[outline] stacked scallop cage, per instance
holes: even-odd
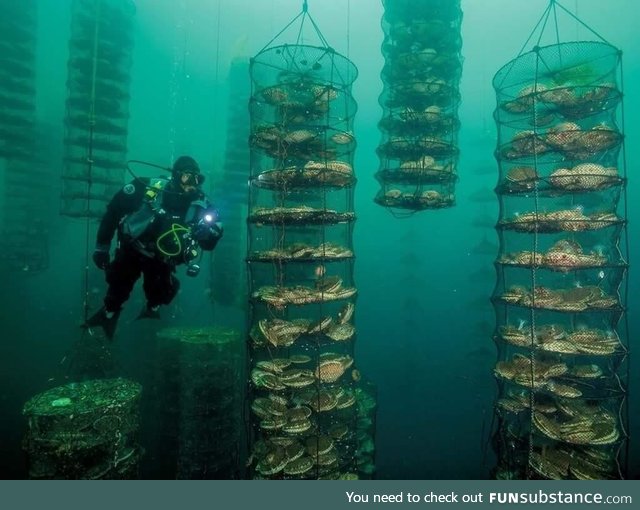
[[[247,170],[249,166],[249,152],[247,144],[249,133],[247,104],[249,99],[250,87],[247,81],[249,66],[249,58],[235,58],[230,65],[227,125],[227,138],[222,178],[218,186],[220,197],[217,202],[222,214],[225,227],[225,242],[216,247],[212,269],[212,282],[213,286],[212,299],[225,306],[234,306],[244,309],[246,304],[246,292],[244,259],[246,247],[246,231],[245,227],[247,203]]]
[[[123,379],[103,379],[68,384],[48,390],[30,399],[24,406],[23,413],[28,421],[28,430],[24,440],[24,448],[28,457],[29,478],[34,479],[128,479],[137,478],[139,461],[142,451],[137,442],[139,423],[139,402],[142,388],[139,384]]]
[[[36,45],[37,13],[36,2],[32,0],[21,2],[1,0],[0,8],[3,14],[0,25],[3,38],[0,44],[0,161],[0,170],[4,175],[2,186],[2,234],[0,246],[2,265],[12,271],[32,272],[44,270],[48,265],[46,236],[51,177],[37,156],[36,97]]]
[[[496,408],[499,419],[495,442],[498,459],[497,478],[583,479],[621,478],[624,474],[626,436],[626,409],[627,331],[625,319],[626,247],[626,173],[621,153],[623,138],[618,121],[622,107],[619,50],[601,42],[570,42],[535,49],[516,58],[500,70],[493,79],[497,97],[498,146],[496,153],[501,176],[496,190],[500,201],[498,279],[493,297],[497,321],[495,337],[500,355],[494,370],[500,392]]]
[[[418,2],[407,0],[383,0],[385,9],[382,24],[385,35],[382,50],[385,60],[382,76],[384,88],[379,100],[383,110],[383,117],[379,124],[384,136],[377,150],[380,160],[380,168],[376,175],[381,187],[374,199],[379,204],[393,209],[413,211],[454,206],[458,155],[457,136],[459,127],[458,106],[460,101],[459,86],[462,66],[460,29],[462,17],[459,0],[425,0]]]
[[[157,379],[154,385],[154,412],[158,420],[154,422],[151,452],[156,477],[184,479],[236,479],[240,477],[241,423],[242,396],[244,387],[242,378],[244,342],[239,332],[228,328],[212,327],[188,328],[172,327],[160,330],[157,334]]]
[[[127,141],[129,113],[129,90],[132,61],[134,7],[130,0],[74,0],[72,7],[72,17],[69,50],[66,111],[65,118],[62,214],[73,217],[102,217],[107,202],[122,187],[126,165]]]
[[[7,0],[0,0],[0,5],[3,15],[0,21],[3,36],[0,42],[0,56],[2,63],[0,70],[0,160],[26,162],[30,161],[33,151],[35,120],[35,83],[37,12],[35,0],[26,0],[22,2]],[[7,173],[11,172],[9,166]]]
[[[210,328],[176,329],[172,330],[180,342],[180,399],[177,479],[234,479],[239,477],[241,397],[242,385],[239,376],[242,370],[241,357],[243,344],[239,332],[229,329],[209,327]],[[165,335],[170,333],[165,329]]]
[[[317,479],[359,476],[359,460],[373,460],[373,454],[363,457],[358,450],[358,373],[354,364],[355,329],[353,320],[356,291],[353,276],[352,232],[354,223],[353,194],[356,181],[352,165],[355,141],[351,133],[356,106],[350,89],[358,71],[352,62],[330,48],[301,45],[270,46],[251,60],[251,167],[249,209],[248,257],[250,296],[250,389],[251,457],[250,476],[257,478]]]

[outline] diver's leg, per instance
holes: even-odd
[[[144,277],[143,287],[147,301],[146,306],[141,313],[139,318],[159,318],[158,309],[159,305],[167,305],[174,299],[178,292],[180,284],[174,274],[174,270],[173,266],[161,261],[155,259],[146,261],[143,265],[142,270]]]
[[[140,275],[140,266],[139,259],[136,254],[118,249],[113,262],[106,268],[106,280],[108,284],[108,289],[104,301],[104,306],[99,310],[84,323],[83,327],[87,328],[100,327],[104,330],[105,334],[110,340],[113,338],[123,303],[127,300],[136,281]]]
[[[116,252],[115,257],[113,261],[106,270],[106,280],[108,285],[108,289],[104,301],[105,309],[109,312],[116,312],[121,310],[123,304],[127,301],[136,282],[140,276],[141,272],[141,255],[136,252],[119,248]]]

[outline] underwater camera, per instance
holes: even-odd
[[[218,217],[218,211],[212,208],[208,208],[203,211],[202,219],[199,221],[199,225],[211,225],[217,221]]]
[[[186,250],[184,255],[187,266],[186,271],[186,275],[192,277],[198,276],[201,268],[198,263],[201,252],[198,250],[196,241],[191,236],[189,237],[190,245]],[[201,219],[199,220],[194,229],[197,237],[197,230],[209,230],[210,227],[215,224],[218,218],[218,211],[212,208],[207,208],[202,211]]]

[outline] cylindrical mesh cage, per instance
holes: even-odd
[[[354,478],[360,476],[359,465],[367,463],[367,476],[373,476],[373,441],[367,442],[367,453],[360,451],[361,441],[371,436],[372,418],[363,416],[359,433],[360,408],[376,409],[358,388],[359,373],[354,364],[354,314],[356,291],[353,275],[352,231],[354,222],[353,195],[355,180],[353,155],[356,144],[352,131],[353,118],[357,108],[350,89],[358,71],[352,62],[330,48],[298,44],[268,47],[251,61],[251,164],[248,231],[250,380],[249,413],[251,462],[249,476],[254,478],[321,479]]]
[[[238,479],[240,471],[241,405],[244,387],[238,375],[242,373],[242,359],[243,343],[239,332],[222,328],[171,328],[160,331],[159,335],[164,341],[178,342],[179,371],[178,382],[178,416],[177,467],[176,478],[181,479]]]
[[[0,55],[2,62],[0,70],[0,159],[25,161],[29,160],[33,151],[35,119],[35,64],[37,16],[36,0],[26,0],[22,3],[9,0],[0,0],[0,6],[3,14],[0,23],[3,36],[0,45]]]
[[[0,150],[1,199],[2,209],[0,213],[0,260],[5,269],[27,273],[42,271],[48,267],[48,249],[47,232],[49,224],[52,175],[42,163],[41,158],[42,147],[41,136],[50,138],[50,134],[38,132],[36,121],[36,52],[37,6],[35,0],[16,2],[9,0],[0,0],[0,31],[3,35],[0,44]]]
[[[496,407],[498,425],[493,438],[498,462],[495,478],[580,479],[623,478],[627,423],[625,418],[627,333],[624,317],[626,305],[625,167],[620,156],[623,137],[618,122],[622,102],[620,50],[602,42],[571,42],[535,48],[507,64],[493,78],[498,102],[495,114],[498,131],[497,159],[499,168],[498,195],[501,213],[497,227],[501,249],[496,264],[498,280],[493,296],[497,325],[494,338],[500,355],[494,371],[500,389]]]
[[[180,440],[181,372],[180,365],[181,361],[179,336],[177,328],[163,328],[157,332],[154,345],[155,349],[150,355],[148,362],[153,368],[152,384],[145,391],[145,412],[149,411],[154,418],[145,428],[145,444],[147,459],[153,459],[150,469],[145,474],[154,479],[175,479],[177,475],[177,469],[178,445]]]
[[[129,479],[138,477],[138,464],[142,451],[137,442],[139,422],[139,401],[142,389],[138,383],[119,378],[87,381],[69,384],[51,389],[33,397],[24,406],[23,413],[28,421],[28,430],[24,439],[24,448],[28,457],[29,478],[34,479]]]
[[[72,4],[71,34],[69,44],[69,51],[66,110],[65,119],[63,181],[61,214],[73,217],[101,217],[104,213],[105,205],[122,186],[126,165],[127,141],[129,113],[129,99],[130,73],[132,62],[134,6],[130,0],[74,0]]]
[[[244,262],[246,241],[247,191],[247,174],[249,166],[249,150],[247,144],[249,133],[249,114],[247,109],[250,93],[250,85],[247,79],[249,72],[249,57],[235,59],[231,64],[228,81],[229,85],[226,148],[222,177],[217,186],[219,198],[216,202],[225,226],[225,242],[218,245],[214,253],[211,271],[213,290],[210,297],[216,302],[228,306],[246,307],[246,284]]]
[[[375,198],[376,203],[389,208],[416,211],[453,206],[455,202],[455,183],[457,179],[458,144],[457,140],[459,127],[458,106],[460,101],[459,84],[462,66],[460,29],[462,17],[459,0],[424,0],[417,2],[406,0],[383,0],[384,10],[382,25],[385,35],[382,47],[385,62],[381,75],[384,86],[379,102],[383,109],[383,116],[379,126],[383,134],[377,151],[381,163],[376,178],[381,186]]]

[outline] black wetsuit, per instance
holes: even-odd
[[[149,179],[140,179],[132,182],[114,195],[100,224],[97,235],[97,246],[107,250],[116,231],[118,231],[118,244],[114,259],[105,270],[108,289],[104,301],[106,312],[118,312],[127,300],[138,278],[143,275],[143,287],[148,307],[169,304],[177,294],[180,283],[174,274],[178,261],[164,256],[154,248],[156,240],[166,229],[166,222],[156,221],[146,230],[143,239],[149,250],[141,249],[140,243],[133,242],[123,234],[122,221],[125,217],[145,207],[146,193],[149,189]],[[185,218],[192,203],[197,200],[205,200],[204,194],[198,190],[189,194],[178,191],[172,180],[159,192],[156,199],[170,222],[185,223]],[[209,235],[202,236],[197,242],[203,250],[213,250],[220,237],[213,232]]]

